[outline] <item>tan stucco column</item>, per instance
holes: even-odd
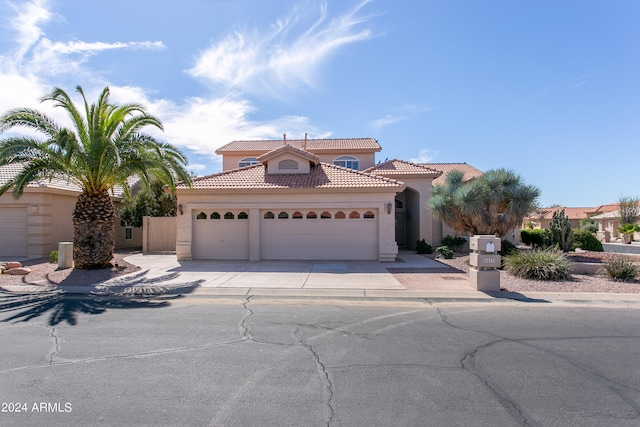
[[[257,261],[261,259],[260,225],[260,208],[249,209],[249,261]]]
[[[187,204],[183,204],[182,207],[183,214],[178,213],[176,220],[177,221],[176,228],[176,234],[177,238],[176,245],[176,255],[178,260],[189,260],[193,259],[192,248],[192,229],[193,215],[192,208]]]

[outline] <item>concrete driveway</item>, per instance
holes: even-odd
[[[175,255],[134,254],[124,259],[128,262],[141,267],[140,272],[116,278],[100,284],[97,288],[114,290],[120,287],[143,287],[160,286],[168,288],[183,286],[189,284],[200,289],[216,289],[219,293],[233,295],[250,291],[254,294],[260,290],[278,291],[286,294],[291,291],[304,289],[306,295],[313,294],[313,290],[332,290],[344,296],[359,296],[364,291],[406,291],[407,287],[403,286],[389,270],[400,271],[405,275],[414,271],[418,276],[413,279],[425,285],[424,290],[473,290],[465,273],[459,272],[437,261],[412,252],[401,252],[396,262],[390,263],[383,263],[376,261],[219,261],[215,260],[177,261]]]

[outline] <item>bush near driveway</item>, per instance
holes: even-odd
[[[524,250],[515,252],[505,257],[504,262],[505,270],[515,276],[527,279],[554,281],[567,280],[571,278],[572,263],[562,252],[552,249],[543,249],[535,248],[530,250]]]

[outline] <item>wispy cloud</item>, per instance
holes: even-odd
[[[555,83],[548,86],[527,98],[526,101],[530,101],[538,99],[543,97],[551,93],[558,91],[563,91],[575,89],[584,86],[590,82],[591,78],[599,74],[599,72],[594,72],[582,75]]]
[[[315,87],[320,69],[340,48],[373,37],[366,24],[372,18],[361,12],[369,0],[363,0],[343,15],[331,17],[325,4],[311,19],[309,10],[297,6],[289,15],[277,20],[267,31],[254,30],[227,35],[202,53],[187,74],[221,84],[212,94],[184,99],[168,100],[160,92],[136,86],[124,86],[107,80],[107,76],[92,68],[90,58],[105,51],[143,49],[152,51],[167,48],[162,41],[126,41],[111,43],[101,41],[57,40],[45,34],[46,24],[58,16],[47,0],[33,0],[12,6],[15,16],[9,17],[15,49],[0,54],[0,113],[19,106],[36,107],[47,112],[64,125],[69,123],[62,110],[50,108],[51,104],[40,104],[40,98],[55,86],[66,87],[61,82],[81,83],[89,99],[94,99],[105,84],[111,88],[112,100],[117,103],[137,101],[164,122],[164,132],[155,135],[180,147],[211,158],[219,163],[214,149],[234,139],[279,138],[285,132],[292,137],[301,137],[307,132],[311,138],[329,137],[331,133],[316,127],[308,117],[289,115],[258,121],[251,118],[256,108],[246,97],[247,93],[270,93],[276,95],[282,91],[302,86]],[[70,86],[66,88],[76,101],[80,101]],[[202,165],[193,165],[192,170],[201,170]]]
[[[372,38],[374,33],[364,25],[371,19],[371,15],[362,15],[362,10],[370,0],[365,0],[343,15],[330,19],[326,3],[322,5],[316,13],[315,21],[311,16],[311,10],[297,7],[286,17],[279,19],[266,30],[255,30],[238,31],[220,39],[200,54],[194,67],[187,71],[190,75],[246,92],[265,94],[282,98],[282,92],[303,87],[316,88],[322,66],[342,47]]]
[[[421,149],[419,152],[417,157],[413,158],[412,158],[408,161],[415,163],[429,163],[433,161],[438,156],[438,152],[428,149]]]
[[[382,118],[374,120],[370,125],[377,131],[384,127],[398,123],[412,118],[423,112],[433,110],[433,108],[421,106],[413,104],[408,104],[396,108],[388,115]]]

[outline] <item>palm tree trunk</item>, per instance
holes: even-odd
[[[73,214],[74,238],[74,263],[76,268],[85,269],[105,268],[110,265],[115,245],[115,209],[108,191],[91,193],[83,192],[78,198]]]

